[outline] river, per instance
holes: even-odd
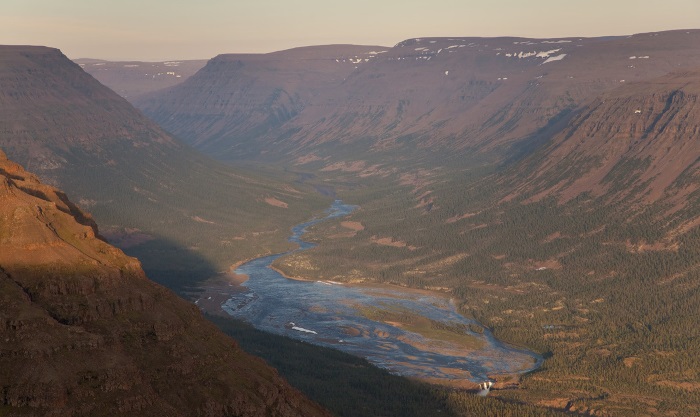
[[[232,316],[248,322],[260,329],[317,344],[332,347],[367,359],[371,362],[396,374],[418,378],[481,381],[498,374],[515,374],[530,371],[540,366],[542,358],[532,352],[507,345],[499,341],[486,329],[482,332],[473,332],[468,326],[476,323],[458,314],[450,298],[424,292],[372,286],[349,286],[331,282],[300,281],[288,279],[269,267],[273,261],[292,252],[256,258],[238,267],[234,273],[248,275],[248,280],[220,306]],[[315,245],[301,240],[306,228],[319,222],[348,215],[356,208],[336,199],[325,215],[294,227],[289,241],[299,244],[297,251],[307,250]]]

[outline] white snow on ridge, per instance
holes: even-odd
[[[307,329],[296,326],[295,326],[290,327],[294,330],[307,333],[314,334],[318,334],[318,333],[312,330]]]
[[[557,49],[547,51],[539,52],[538,52],[536,56],[536,57],[543,58],[548,58],[553,54],[561,50],[561,48]]]
[[[570,43],[573,41],[569,40],[563,40],[551,41],[545,40],[547,41],[543,41],[540,43],[547,44],[557,44],[566,43]]]
[[[551,62],[562,60],[568,54],[562,54],[552,57],[549,58],[542,63],[543,64],[545,64]]]

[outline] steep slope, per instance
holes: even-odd
[[[146,278],[137,260],[130,258],[97,237],[95,224],[59,191],[40,182],[0,152],[0,390],[0,413],[4,416],[23,415],[99,416],[104,415],[162,416],[205,415],[209,416],[328,415],[324,411],[290,387],[268,366],[240,350],[234,342],[201,317],[196,308]]]
[[[293,118],[328,90],[340,84],[356,68],[386,49],[376,46],[329,45],[300,48],[266,54],[231,54],[218,56],[209,61],[204,69],[181,85],[136,99],[143,109],[147,109],[149,115],[171,131],[193,144],[209,149],[213,152],[231,149],[235,154],[254,155],[261,151],[256,139],[281,126]],[[227,140],[233,136],[242,139],[235,141]]]
[[[233,263],[257,255],[286,248],[286,231],[288,227],[308,217],[310,211],[322,204],[318,197],[301,198],[305,195],[303,186],[291,187],[266,175],[255,174],[250,168],[236,170],[217,163],[195,152],[166,133],[122,98],[98,82],[57,50],[43,47],[7,46],[0,49],[0,145],[10,157],[37,173],[45,182],[59,186],[83,207],[88,207],[102,225],[106,235],[132,254],[141,258],[151,278],[160,280],[159,270],[172,281],[180,270],[184,286],[186,280],[226,269]]]
[[[286,85],[312,66],[292,65],[296,50],[256,56],[220,55],[183,84],[136,101],[137,106],[167,129],[200,148],[227,160],[256,154],[264,158],[274,155],[297,156],[299,163],[330,156],[334,159],[357,159],[388,149],[395,155],[397,149],[428,148],[432,150],[478,149],[484,151],[503,147],[524,139],[536,139],[585,101],[621,84],[662,75],[680,67],[700,65],[700,30],[653,33],[611,38],[529,39],[523,38],[424,38],[407,40],[385,51],[367,48],[355,58],[350,68],[340,59],[341,49],[326,46],[329,69],[335,64],[335,77],[295,88],[283,106],[261,106],[276,88],[286,92]],[[254,84],[240,75],[240,68],[259,66],[265,64],[267,71],[256,73]],[[237,106],[224,105],[234,99]],[[244,95],[252,100],[235,100]],[[341,152],[337,147],[338,143],[345,145]]]
[[[700,188],[697,181],[700,170],[700,70],[695,69],[674,73],[648,81],[628,84],[594,100],[578,112],[569,125],[548,144],[519,168],[517,183],[520,192],[538,198],[554,195],[565,201],[584,193],[597,197],[605,195],[610,202],[627,198],[638,204],[649,204],[663,199],[670,200],[680,208],[689,204],[688,197]]]
[[[155,62],[127,61],[110,61],[81,58],[73,61],[100,82],[128,100],[132,100],[143,94],[166,88],[171,87],[184,81],[199,70],[206,64],[206,60],[190,60]]]

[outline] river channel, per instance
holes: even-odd
[[[475,322],[460,315],[449,298],[418,291],[407,291],[384,287],[347,286],[339,283],[302,281],[287,279],[269,267],[273,261],[292,252],[288,252],[254,259],[238,267],[234,273],[248,275],[248,280],[221,305],[222,309],[232,316],[248,322],[260,329],[317,344],[334,348],[365,358],[376,365],[399,375],[437,380],[444,379],[454,380],[463,379],[479,382],[499,374],[515,374],[530,371],[540,366],[542,358],[532,352],[507,345],[499,341],[486,329],[482,332],[473,332]],[[300,245],[295,251],[307,250],[315,245],[301,239],[308,227],[325,220],[346,216],[356,208],[336,199],[325,215],[294,227],[289,240]],[[406,325],[406,320],[414,325]]]

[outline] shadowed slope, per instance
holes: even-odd
[[[288,227],[308,217],[310,212],[327,204],[301,185],[290,186],[268,174],[228,167],[203,156],[173,138],[112,91],[102,85],[55,49],[25,46],[2,46],[0,50],[0,145],[12,159],[28,167],[45,181],[66,191],[80,206],[89,208],[101,225],[105,235],[132,253],[149,258],[149,270],[153,259],[162,260],[159,269],[184,270],[189,265],[175,265],[186,257],[154,245],[162,240],[196,251],[219,271],[238,261],[288,247],[285,237]],[[287,208],[272,205],[269,201],[282,201]]]

